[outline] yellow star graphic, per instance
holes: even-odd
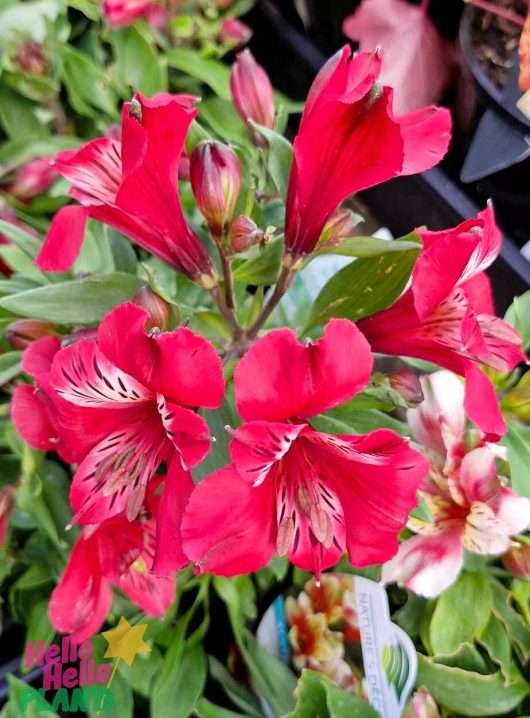
[[[116,628],[102,633],[103,636],[109,644],[103,658],[112,658],[123,659],[130,666],[131,666],[137,654],[151,651],[150,646],[143,641],[143,637],[148,624],[132,625],[122,616]]]

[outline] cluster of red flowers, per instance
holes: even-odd
[[[174,571],[193,561],[198,570],[233,576],[264,567],[276,553],[317,575],[337,562],[345,551],[355,567],[384,562],[397,553],[398,536],[416,502],[416,491],[428,473],[430,463],[395,432],[384,429],[360,436],[323,434],[313,427],[311,417],[339,406],[365,387],[372,373],[372,350],[427,359],[466,376],[466,412],[489,435],[502,435],[504,428],[491,382],[477,365],[509,370],[523,359],[518,333],[494,315],[485,269],[500,251],[500,236],[490,207],[477,218],[442,233],[420,232],[424,246],[409,288],[393,307],[356,325],[345,319],[330,320],[318,342],[301,344],[291,329],[273,330],[252,344],[234,370],[235,402],[243,424],[231,432],[230,463],[195,485],[190,471],[207,455],[211,439],[207,423],[200,413],[220,407],[225,391],[222,366],[214,346],[185,327],[164,333],[147,327],[148,312],[131,302],[117,307],[104,318],[97,330],[64,347],[54,335],[34,341],[24,353],[23,370],[34,377],[36,386],[19,385],[13,399],[13,420],[24,439],[37,449],[57,451],[64,460],[78,464],[71,488],[72,521],[83,529],[50,606],[56,628],[84,637],[97,630],[109,608],[111,583],[118,586],[149,613],[163,612],[172,600]],[[327,62],[311,89],[294,144],[294,159],[288,187],[283,266],[292,270],[315,248],[327,220],[348,195],[396,176],[422,171],[436,164],[446,151],[451,129],[447,111],[431,107],[396,119],[392,113],[392,89],[378,85],[380,61],[376,53],[351,56],[348,47]],[[123,108],[121,139],[104,137],[56,156],[55,169],[72,183],[71,195],[80,203],[62,208],[54,219],[36,264],[45,271],[67,271],[80,251],[88,216],[110,225],[205,288],[213,289],[219,281],[209,252],[183,216],[177,182],[187,131],[197,113],[192,96],[160,94],[151,99],[138,95]],[[248,52],[241,54],[231,76],[234,104],[244,119],[271,126],[275,117],[266,104],[273,96],[269,81]],[[201,181],[192,170],[191,181],[200,208]],[[212,231],[226,219],[214,213],[208,219]]]

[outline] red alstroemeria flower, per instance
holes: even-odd
[[[344,199],[352,194],[400,175],[414,174],[433,167],[446,153],[450,137],[451,121],[449,111],[432,106],[397,118],[392,114],[392,89],[376,83],[382,67],[378,54],[360,53],[352,57],[350,47],[346,46],[328,61],[316,78],[310,90],[301,120],[299,132],[294,141],[294,156],[288,188],[285,234],[285,253],[293,261],[312,252],[329,217]]]
[[[396,552],[398,535],[416,501],[416,490],[428,470],[428,462],[393,431],[379,430],[362,436],[331,435],[315,431],[308,418],[337,406],[363,389],[370,377],[372,358],[367,342],[352,322],[336,319],[330,321],[318,343],[301,345],[290,329],[275,330],[256,342],[239,362],[234,377],[237,410],[246,422],[234,431],[230,447],[231,464],[209,475],[196,487],[187,506],[182,525],[184,552],[202,570],[224,575],[252,572],[268,564],[276,551],[298,566],[317,573],[337,562],[346,549],[353,565],[360,566],[381,562]]]
[[[48,389],[58,413],[61,440],[82,459],[73,479],[70,498],[74,514],[73,523],[96,524],[123,512],[131,521],[137,516],[143,504],[148,484],[161,464],[168,462],[168,473],[163,490],[157,526],[157,554],[154,569],[161,576],[187,562],[179,545],[179,516],[194,485],[189,470],[203,459],[211,446],[207,423],[192,409],[198,407],[217,408],[225,390],[220,360],[214,348],[208,341],[185,328],[156,335],[145,333],[144,326],[149,313],[135,304],[125,303],[107,314],[100,324],[96,339],[82,339],[56,353],[47,379]],[[23,423],[22,415],[16,426]]]
[[[3,546],[9,526],[9,520],[15,500],[15,485],[11,484],[6,486],[0,490],[0,548]]]
[[[452,229],[439,232],[419,231],[424,247],[413,272],[411,286],[389,309],[361,321],[359,325],[375,352],[415,357],[432,362],[466,377],[464,408],[469,418],[492,440],[496,440],[505,433],[506,428],[492,383],[477,365],[482,364],[501,371],[510,371],[526,358],[521,350],[521,336],[511,325],[495,316],[490,283],[484,271],[499,254],[502,241],[501,234],[495,223],[491,205],[474,219],[469,219]]]
[[[175,577],[156,578],[151,572],[155,547],[155,520],[129,522],[125,517],[118,516],[107,520],[98,526],[85,526],[72,551],[66,568],[57,586],[52,593],[49,608],[50,621],[58,632],[67,633],[80,642],[99,632],[110,610],[112,602],[112,585],[116,586],[146,613],[153,616],[163,616],[175,598]]]
[[[149,100],[138,93],[133,102],[124,104],[122,115],[121,142],[106,136],[83,145],[79,150],[61,152],[55,157],[55,169],[72,183],[70,194],[81,204],[64,207],[55,215],[36,263],[39,268],[48,271],[66,271],[77,258],[84,239],[86,219],[90,217],[114,227],[149,252],[159,257],[189,277],[210,287],[215,282],[213,265],[205,248],[185,220],[179,199],[177,178],[186,132],[198,112],[190,106],[194,100],[191,96],[160,94]]]
[[[395,557],[383,567],[382,577],[384,581],[402,583],[416,593],[428,597],[437,596],[456,580],[464,564],[464,549],[479,555],[496,555],[507,551],[512,544],[511,537],[525,530],[530,523],[530,501],[526,498],[517,496],[513,490],[505,486],[497,473],[495,462],[497,452],[488,445],[471,450],[465,455],[458,469],[447,475],[434,470],[421,487],[421,493],[433,517],[432,523],[411,518],[407,526],[418,534],[404,541]]]

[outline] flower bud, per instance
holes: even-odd
[[[137,290],[132,299],[133,302],[147,311],[149,315],[145,325],[147,331],[157,328],[163,331],[169,318],[170,311],[170,307],[168,303],[152,290],[149,286],[146,285]]]
[[[5,337],[11,347],[15,350],[23,350],[27,347],[34,341],[43,337],[55,334],[54,326],[50,323],[45,321],[34,319],[20,319],[12,322],[5,328]]]
[[[269,128],[273,128],[275,116],[273,89],[267,73],[255,60],[250,50],[246,49],[237,55],[236,61],[232,66],[230,78],[230,84],[232,99],[236,109],[257,144],[263,144],[264,140],[262,136],[256,133],[248,123],[249,119],[260,125]]]
[[[235,18],[226,18],[222,20],[220,34],[220,39],[223,44],[235,48],[243,47],[252,37],[252,29],[247,25],[241,21]]]
[[[231,246],[234,253],[244,252],[253,245],[261,243],[265,237],[263,232],[250,217],[243,215],[236,218],[231,227]]]
[[[516,542],[516,545],[509,549],[502,557],[502,562],[506,570],[516,577],[530,580],[530,545],[522,542]]]
[[[48,70],[48,62],[45,56],[44,48],[41,43],[34,40],[18,44],[16,50],[16,61],[21,71],[27,74],[36,75],[42,75]]]
[[[399,394],[407,404],[418,405],[424,400],[424,396],[420,380],[413,372],[406,370],[401,370],[388,375],[388,380],[391,388]]]
[[[30,199],[38,195],[47,190],[57,177],[57,172],[51,164],[50,158],[46,157],[40,157],[31,160],[22,166],[17,173],[14,181],[11,185],[8,190],[10,194],[20,200],[25,200]]]
[[[190,178],[193,192],[199,209],[207,221],[210,229],[214,235],[219,236],[226,232],[235,210],[239,194],[241,181],[241,167],[238,157],[232,149],[223,143],[213,140],[206,140],[198,144],[190,157]]]
[[[338,244],[341,240],[352,236],[354,228],[358,223],[355,213],[350,210],[343,208],[339,208],[333,212],[325,225],[319,240],[319,245],[325,244],[330,245]]]
[[[440,718],[440,714],[436,703],[434,699],[427,689],[421,688],[415,692],[408,704],[402,718]]]

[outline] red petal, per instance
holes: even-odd
[[[398,118],[403,143],[404,159],[400,175],[409,175],[422,172],[435,166],[446,154],[451,137],[451,128],[452,124],[450,111],[445,108],[430,106]]]
[[[90,208],[76,205],[71,205],[62,208],[55,214],[41,249],[35,261],[35,265],[43,271],[64,272],[68,270],[77,258],[84,240],[86,222],[90,214]]]
[[[230,576],[254,572],[267,565],[274,555],[276,538],[275,496],[274,487],[267,482],[257,487],[252,487],[238,475],[233,467],[227,466],[204,478],[196,487],[188,503],[182,523],[182,531],[184,551],[189,559],[197,563],[201,572],[208,571],[218,575]]]
[[[282,421],[295,417],[308,417],[335,407],[352,397],[366,385],[369,379],[373,362],[369,346],[361,332],[349,320],[333,319],[326,325],[323,337],[314,344],[306,345],[299,343],[294,332],[288,329],[275,330],[256,342],[241,360],[235,370],[235,388],[237,409],[245,420],[261,419],[271,421]]]
[[[413,272],[412,289],[414,297],[414,304],[419,317],[423,321],[435,310],[442,300],[451,295],[464,272],[479,242],[479,238],[471,234],[459,236],[457,242],[451,234],[441,238],[423,251],[418,258]]]
[[[51,370],[52,363],[55,356],[61,347],[60,341],[57,336],[47,336],[36,340],[29,345],[25,350],[22,359],[22,370],[28,374],[37,378],[41,375],[47,373]]]
[[[57,450],[58,436],[57,428],[52,421],[53,410],[47,397],[35,387],[25,384],[16,387],[11,401],[11,414],[14,425],[20,435],[31,447],[43,451]]]
[[[99,632],[110,610],[112,602],[112,593],[108,582],[102,578],[97,565],[97,540],[91,537],[87,539],[80,537],[73,549],[66,568],[59,583],[52,593],[48,609],[50,620],[54,628],[59,632],[72,634],[79,643]]]
[[[326,437],[315,433],[314,438],[315,447],[319,454],[315,454],[322,470],[341,503],[346,524],[346,536],[349,558],[353,566],[364,566],[382,562],[392,557],[398,549],[398,535],[406,524],[410,512],[417,502],[416,491],[427,475],[430,467],[429,463],[422,455],[410,448],[408,442],[390,430],[377,430],[367,435],[355,437],[349,436]]]
[[[106,357],[123,370],[135,376],[153,391],[162,394],[169,400],[192,407],[218,408],[225,393],[221,362],[213,346],[205,339],[185,328],[163,333],[153,338],[146,337],[144,327],[147,314],[142,308],[126,302],[108,314],[102,321],[98,334],[98,343]]]
[[[194,484],[190,472],[183,467],[180,458],[177,454],[170,463],[164,485],[157,514],[156,539],[156,550],[152,570],[156,576],[167,576],[171,573],[182,568],[190,562],[182,548],[181,524],[184,511],[194,488]]]
[[[211,439],[207,422],[194,411],[166,401],[162,395],[157,396],[158,409],[164,428],[169,439],[181,455],[183,460],[188,468],[192,468],[201,462],[210,450]]]
[[[506,433],[506,426],[499,405],[494,386],[489,378],[472,362],[467,362],[465,368],[465,394],[464,407],[468,418],[481,429],[486,436],[486,440],[495,442]]]

